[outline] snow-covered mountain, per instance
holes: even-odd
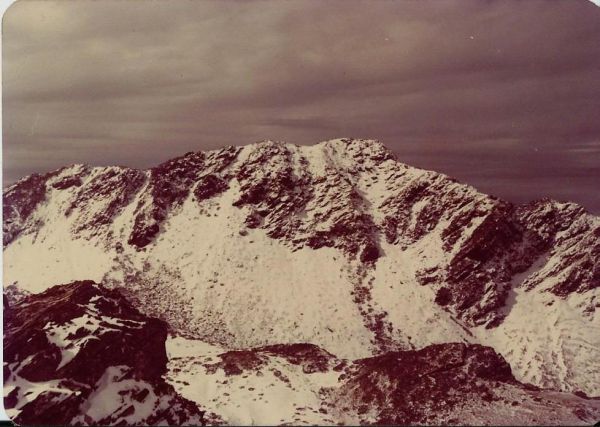
[[[413,354],[434,344],[465,343],[460,349],[491,347],[509,362],[516,381],[561,391],[600,395],[600,296],[600,220],[575,204],[543,200],[519,207],[485,194],[444,175],[403,165],[380,142],[370,140],[336,139],[307,147],[270,141],[212,151],[189,153],[146,171],[120,167],[69,166],[47,174],[29,176],[4,190],[4,293],[14,302],[58,284],[90,279],[121,292],[141,313],[167,321],[171,334],[166,346],[178,354],[178,345],[216,355],[230,351],[304,343],[342,360],[388,360],[386,355]],[[393,419],[384,407],[397,403],[383,402],[362,418],[343,418],[349,422]],[[175,389],[190,400],[198,395],[187,386],[174,382]],[[210,409],[220,415],[229,411],[221,396],[211,397],[221,405]],[[202,364],[191,364],[199,369],[193,381],[209,381]],[[231,415],[233,422],[247,422],[251,419]],[[308,422],[326,422],[325,418],[310,418]]]

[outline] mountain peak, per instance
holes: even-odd
[[[315,144],[330,152],[351,154],[355,158],[359,156],[381,160],[392,159],[396,159],[392,152],[382,143],[378,140],[372,139],[339,138]]]

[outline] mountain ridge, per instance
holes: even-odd
[[[25,179],[5,189],[5,285],[36,293],[54,284],[89,278],[119,289],[145,313],[165,320],[176,333],[232,349],[298,342],[312,343],[338,356],[353,359],[451,341],[490,345],[507,359],[520,380],[565,391],[582,390],[594,394],[598,386],[598,289],[600,285],[600,219],[574,204],[545,200],[517,206],[482,193],[443,174],[410,167],[397,161],[395,154],[374,140],[336,139],[308,147],[270,141],[206,152],[191,152],[143,172],[132,168],[75,166],[54,171],[48,176]],[[35,259],[37,270],[34,275],[26,260]]]
[[[474,188],[478,191],[488,195],[493,198],[505,201],[515,206],[524,206],[540,202],[560,203],[574,205],[584,209],[585,213],[594,216],[598,216],[587,209],[583,204],[568,200],[557,199],[546,196],[542,196],[520,203],[516,203],[490,193],[485,193],[477,188],[475,185],[470,184],[464,180],[459,179],[449,174],[422,167],[410,166],[415,169],[432,172],[445,177],[452,181],[461,183]],[[4,184],[3,188],[3,192],[8,191],[11,187],[16,186],[33,176],[50,177],[63,170],[68,169],[75,169],[79,168],[83,169],[106,168],[111,167],[141,172],[147,172],[153,168],[142,168],[123,165],[116,165],[100,166],[89,163],[73,163],[45,172],[35,172],[24,176],[12,182]],[[303,145],[277,140],[264,140],[237,146],[238,148],[264,143],[272,143],[286,145],[290,145],[296,147],[313,146],[325,143],[329,141],[345,140],[360,141],[366,141],[384,145],[379,140],[371,139],[359,139],[348,137],[342,137],[324,141],[310,145]],[[219,151],[221,148],[211,150],[191,151],[184,154],[202,152]],[[400,162],[399,157],[400,155],[386,148],[396,160]],[[229,145],[223,148],[231,149],[236,146]],[[70,186],[69,180],[65,180],[64,185]],[[408,163],[401,162],[407,166]]]

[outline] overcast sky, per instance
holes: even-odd
[[[546,196],[579,202],[597,214],[600,208],[600,9],[586,0],[470,1],[236,1],[142,0],[108,1],[20,1],[10,8],[3,20],[3,162],[5,184],[33,172],[44,172],[71,163],[114,164],[145,168],[186,152],[271,139],[306,144],[343,136],[379,139],[398,154],[404,163],[444,172],[487,192],[518,203]]]

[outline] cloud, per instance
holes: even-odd
[[[306,144],[339,136],[376,137],[396,151],[405,162],[443,171],[498,195],[516,201],[547,195],[573,199],[600,213],[600,204],[590,183],[599,180],[600,147],[582,144],[600,139],[600,9],[586,1],[404,1],[312,0],[224,2],[203,0],[69,2],[63,1],[17,1],[5,15],[3,32],[4,179],[11,182],[26,173],[51,169],[67,163],[120,164],[144,168],[186,151],[215,148],[227,144],[243,144],[267,138]]]

